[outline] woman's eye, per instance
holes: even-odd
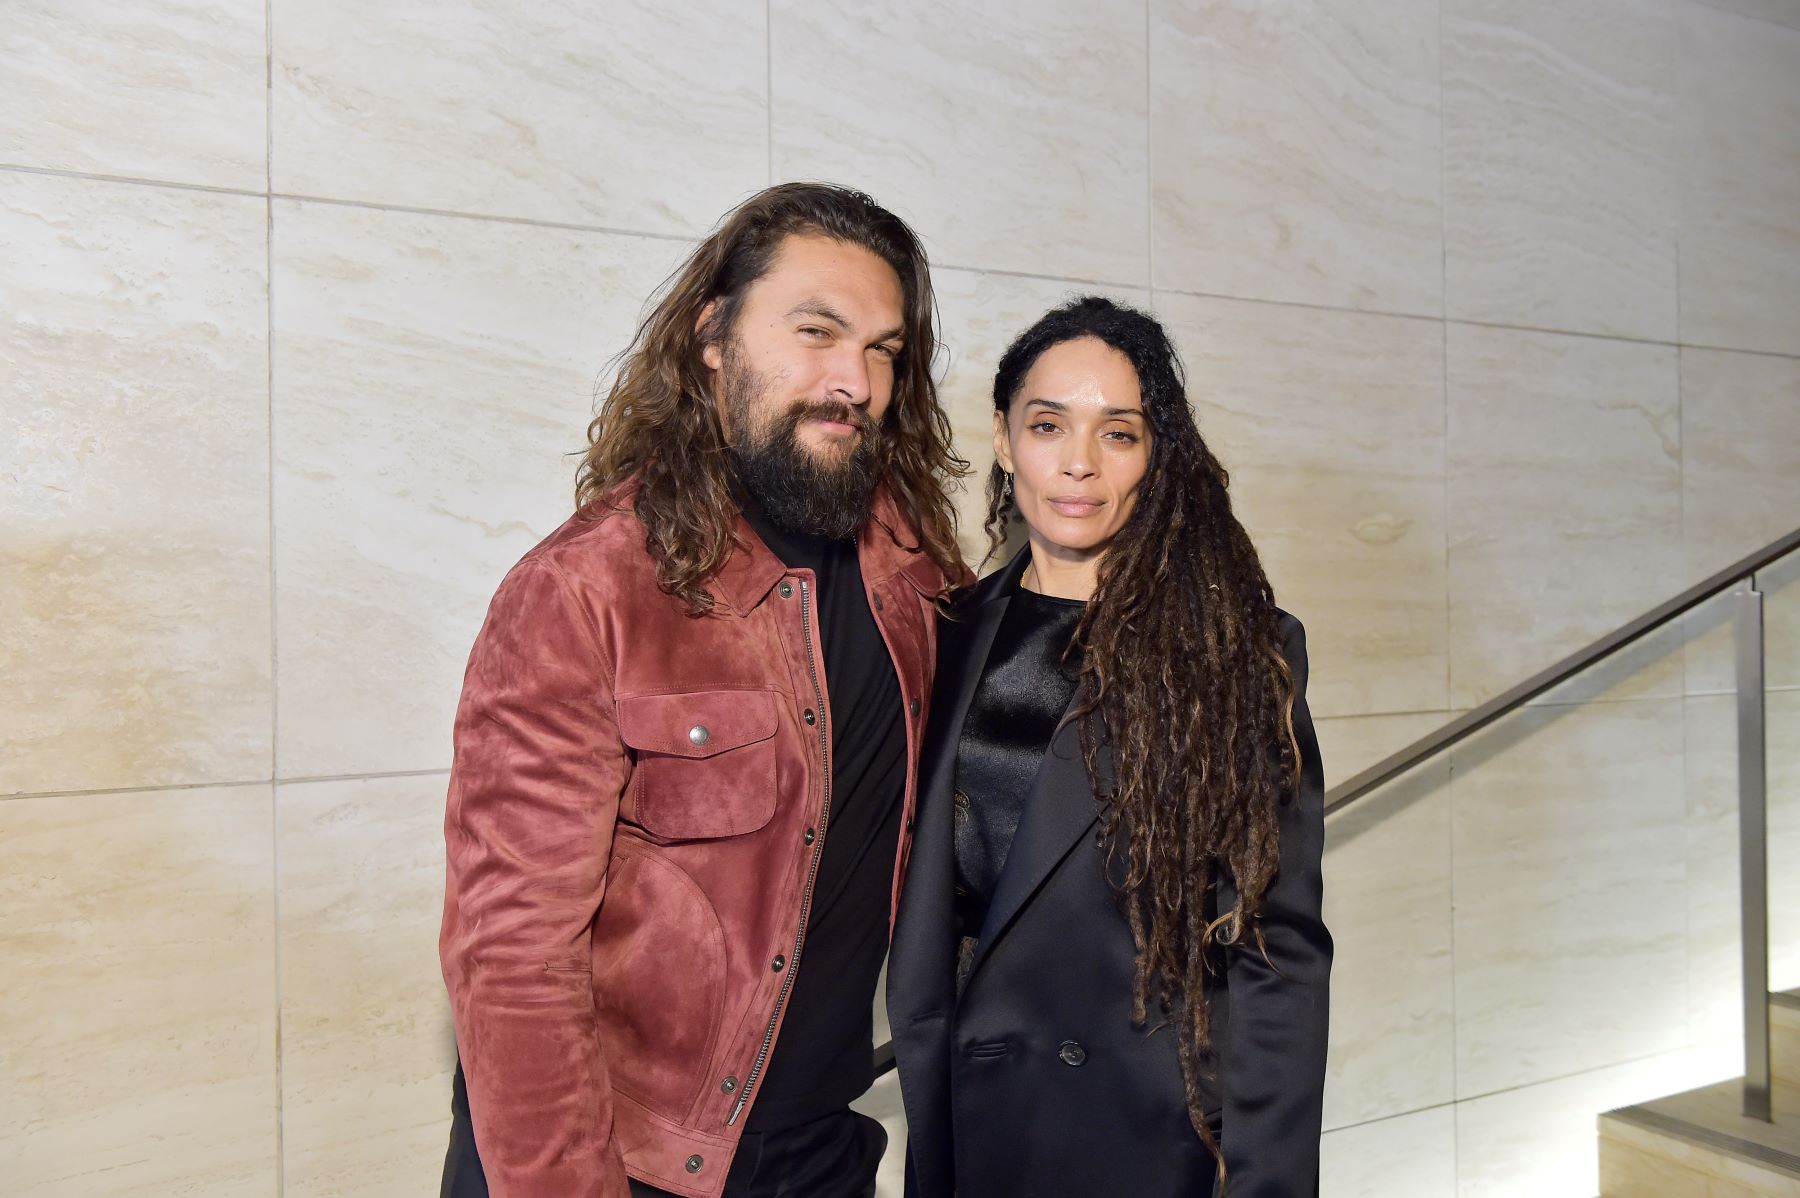
[[[1125,430],[1116,429],[1108,431],[1105,435],[1113,439],[1120,444],[1136,444],[1138,440],[1137,435]]]
[[[1057,427],[1053,422],[1045,420],[1032,423],[1028,427],[1031,431],[1043,433],[1049,433],[1058,431]]]

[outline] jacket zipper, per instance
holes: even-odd
[[[727,1121],[727,1126],[734,1125],[744,1109],[769,1055],[782,1011],[800,964],[812,897],[826,836],[831,800],[831,766],[828,721],[824,694],[820,684],[815,658],[809,606],[810,590],[807,580],[800,580],[802,624],[809,676],[815,695],[823,767],[821,816],[803,894],[794,946],[776,1002],[756,1058]]]

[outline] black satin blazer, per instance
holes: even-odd
[[[959,1002],[955,994],[953,775],[962,726],[1002,615],[1030,553],[1023,549],[1007,566],[974,586],[940,625],[938,670],[921,765],[916,836],[890,952],[887,1000],[908,1128],[908,1198],[1203,1198],[1213,1192],[1216,1163],[1189,1123],[1171,1027],[1148,1033],[1131,1026],[1134,945],[1096,842],[1098,805],[1081,759],[1077,726],[1065,724],[1048,747],[980,934],[972,972]],[[1212,982],[1214,1067],[1204,1085],[1205,1106],[1221,1138],[1227,1166],[1226,1198],[1302,1198],[1316,1194],[1332,941],[1321,919],[1322,779],[1319,750],[1303,697],[1307,668],[1301,624],[1284,613],[1280,624],[1297,691],[1294,720],[1304,770],[1300,795],[1283,809],[1279,876],[1263,900],[1267,959],[1248,942],[1227,949],[1227,968]],[[1217,899],[1221,910],[1236,902],[1228,879]]]

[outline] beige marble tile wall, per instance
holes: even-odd
[[[0,13],[0,951],[24,965],[0,980],[0,1151],[20,1194],[403,1194],[429,1183],[441,1157],[450,1048],[434,948],[448,723],[468,642],[500,572],[563,515],[592,395],[653,287],[721,210],[772,179],[827,176],[857,183],[916,222],[938,264],[945,397],[977,487],[961,498],[967,550],[979,555],[993,363],[1009,335],[1063,297],[1096,290],[1158,311],[1183,351],[1200,422],[1227,462],[1282,601],[1309,624],[1315,712],[1336,782],[1690,581],[1800,522],[1800,12],[1790,0],[1113,0],[970,6],[620,3],[595,12],[525,0],[412,7],[289,0],[103,0],[80,8],[23,0]],[[1592,1110],[1729,1067],[1736,977],[1729,638],[1717,603],[1667,638],[1573,686],[1333,825],[1328,870],[1340,949],[1325,1161],[1330,1194],[1591,1193]],[[1773,776],[1800,778],[1800,564],[1768,577]],[[1800,959],[1798,927],[1777,959],[1784,978]]]

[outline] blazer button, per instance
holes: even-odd
[[[685,1165],[686,1171],[690,1173],[695,1173],[699,1172],[703,1165],[703,1158],[699,1155],[693,1155],[686,1159]]]
[[[708,728],[703,725],[696,725],[688,730],[688,739],[696,746],[704,746],[710,739],[710,733]]]
[[[1086,1050],[1077,1042],[1071,1040],[1063,1042],[1057,1054],[1064,1064],[1073,1067],[1078,1067],[1084,1064],[1087,1058]]]

